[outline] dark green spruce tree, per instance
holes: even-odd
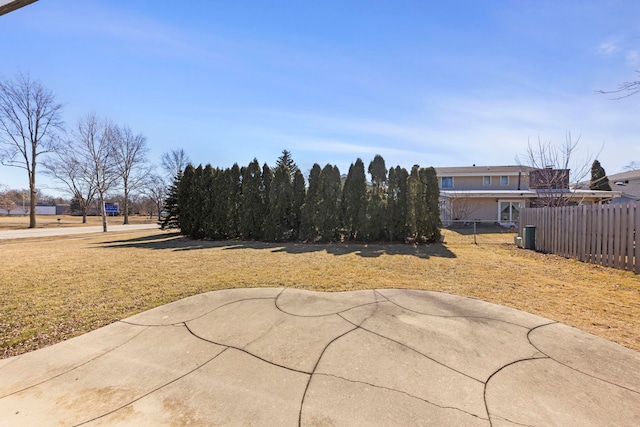
[[[591,173],[590,188],[591,190],[612,191],[609,181],[604,168],[603,168],[598,160],[594,160],[591,169]]]
[[[173,229],[181,229],[180,220],[180,211],[178,201],[178,190],[182,176],[182,171],[179,171],[177,175],[174,178],[172,183],[167,190],[167,196],[164,201],[163,208],[164,213],[160,216],[158,224],[162,230]]]
[[[295,177],[295,174],[299,169],[292,157],[291,153],[287,149],[283,150],[281,155],[276,162],[276,166],[274,170],[281,166],[287,167],[290,172],[292,183]]]

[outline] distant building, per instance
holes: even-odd
[[[36,215],[63,215],[69,213],[69,205],[52,205],[36,204]],[[29,214],[29,210],[19,207],[8,212],[6,209],[0,209],[0,215],[20,216]]]
[[[634,202],[640,200],[640,170],[634,170],[608,176],[610,185],[613,191],[622,191],[621,196],[613,199],[612,202]]]

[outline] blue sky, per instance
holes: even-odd
[[[64,107],[64,121],[70,126],[90,111],[147,136],[153,162],[170,149],[183,148],[195,163],[224,167],[247,164],[254,158],[273,165],[283,149],[288,149],[304,172],[314,164],[335,163],[344,174],[358,156],[367,163],[379,153],[389,166],[448,166],[516,164],[516,156],[524,154],[529,140],[563,144],[567,131],[580,140],[576,161],[597,156],[609,174],[620,172],[630,161],[640,161],[640,95],[620,100],[594,93],[599,89],[615,89],[619,83],[640,78],[640,1],[547,1],[543,0],[439,1],[219,1],[42,0],[0,18],[0,77],[11,78],[23,70],[54,92]],[[0,165],[0,183],[16,189],[28,187],[25,171]],[[46,187],[52,184],[40,175],[39,181]]]

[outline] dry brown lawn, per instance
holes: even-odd
[[[234,241],[221,242],[195,241],[159,229],[118,233],[77,235],[68,237],[0,241],[1,276],[0,289],[0,358],[16,355],[81,334],[142,311],[201,292],[238,287],[286,287],[326,291],[342,291],[379,288],[408,288],[440,291],[484,300],[520,309],[574,326],[640,351],[640,277],[633,274],[515,248],[511,233],[478,235],[478,244],[474,246],[472,237],[445,230],[446,243],[422,246],[404,245],[314,244],[274,244]]]

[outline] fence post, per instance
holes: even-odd
[[[635,205],[634,239],[635,248],[634,255],[634,272],[640,275],[640,242],[638,241],[639,235],[638,231],[640,224],[640,202],[636,202]]]
[[[629,271],[634,271],[634,240],[635,230],[637,226],[634,221],[635,217],[635,207],[636,207],[633,203],[629,203],[626,205],[627,215],[627,231],[626,254],[626,269]]]

